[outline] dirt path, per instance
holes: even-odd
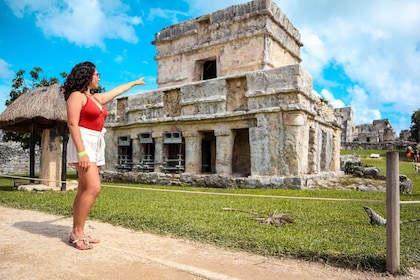
[[[94,221],[88,221],[89,232],[102,240],[93,250],[81,251],[74,249],[68,242],[68,237],[71,227],[72,219],[31,211],[0,207],[0,279],[142,279],[170,279],[174,280],[199,279],[309,279],[381,279],[385,277],[392,279],[420,279],[420,271],[413,271],[411,276],[394,278],[376,274],[356,272],[313,263],[290,259],[269,258],[241,252],[234,252],[191,241],[158,236],[134,231]]]

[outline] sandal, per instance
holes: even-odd
[[[72,241],[72,238],[70,238],[69,242],[71,242],[75,248],[79,250],[86,250],[93,249],[93,247],[86,238],[80,239],[76,239]],[[83,242],[83,246],[82,246],[77,243],[82,242]]]
[[[95,238],[93,235],[87,235],[89,236],[85,236],[84,239],[85,239],[91,244],[95,244],[100,243],[100,240]],[[69,239],[69,243],[73,243],[74,239],[75,240],[70,234]]]
[[[87,239],[89,243],[94,244],[100,243],[100,240],[95,238],[94,236],[90,235],[86,236],[85,239]]]

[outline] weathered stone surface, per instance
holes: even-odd
[[[230,7],[200,17],[182,22],[165,28],[155,35],[154,45],[156,45],[157,53],[156,59],[158,63],[158,81],[159,87],[167,87],[202,80],[202,70],[205,61],[214,60],[217,70],[217,76],[227,76],[255,70],[262,70],[300,63],[300,49],[301,45],[299,32],[290,22],[286,16],[275,3],[270,0],[258,0]]]
[[[1,174],[28,174],[30,169],[30,155],[29,150],[24,150],[20,145],[20,143],[12,142],[0,142],[0,170]],[[35,172],[39,172],[40,153],[39,149],[35,149]]]
[[[352,174],[357,177],[376,180],[384,182],[383,186],[363,185],[358,185],[355,190],[366,191],[385,191],[386,187],[386,176],[380,174],[380,169],[376,167],[369,167],[355,166],[352,170]],[[400,174],[399,177],[399,188],[400,192],[404,194],[408,194],[412,193],[412,181],[406,175]]]
[[[405,175],[400,174],[399,179],[399,184],[400,192],[404,194],[411,194],[412,192],[412,180],[410,179]]]
[[[105,139],[107,144],[106,171],[127,169],[125,163],[120,163],[121,155],[130,158],[131,171],[142,171],[144,156],[151,158],[154,173],[176,173],[158,176],[147,174],[116,175],[141,182],[159,181],[168,184],[187,184],[214,187],[239,187],[248,188],[273,187],[305,188],[318,178],[340,174],[340,139],[341,127],[333,108],[313,94],[312,77],[300,64],[300,35],[277,6],[270,0],[257,0],[234,6],[165,28],[156,37],[159,89],[119,98],[108,105],[109,113],[106,125],[108,132]],[[129,137],[131,146],[121,146],[117,140],[121,137]],[[142,143],[138,135],[151,134],[151,143]],[[175,134],[180,135],[176,140],[166,137]],[[209,69],[214,72],[206,72],[203,67],[206,62]]]
[[[40,174],[39,177],[45,180],[43,184],[53,188],[60,188],[61,184],[62,160],[62,147],[60,133],[55,129],[44,129],[42,135],[42,141],[41,148],[42,146],[41,158],[40,162],[41,162]]]
[[[340,158],[340,170],[344,171],[346,174],[353,173],[353,168],[356,166],[360,166],[361,164],[361,158],[359,154],[355,153],[356,154],[348,155],[341,155]]]
[[[377,167],[371,167],[355,166],[353,169],[353,175],[364,178],[372,179],[385,180],[385,176],[381,175],[380,173],[380,169]]]
[[[416,142],[408,141],[394,140],[396,141],[390,141],[374,143],[362,142],[343,142],[341,143],[342,149],[349,150],[387,150],[391,151],[394,150],[404,150],[409,146],[416,146],[417,144]]]
[[[372,185],[358,185],[356,188],[356,190],[360,191],[369,192],[375,192],[380,191],[384,192],[385,190],[385,188],[379,188]]]

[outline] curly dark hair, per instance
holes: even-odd
[[[67,100],[73,92],[78,91],[83,92],[87,90],[90,83],[91,83],[96,67],[93,63],[89,62],[83,62],[74,66],[67,78],[62,87],[65,100]]]

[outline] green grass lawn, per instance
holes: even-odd
[[[310,200],[295,199],[296,197],[308,197],[373,200],[384,202],[387,194],[379,192],[366,192],[323,189],[319,190],[253,189],[219,189],[184,187],[152,186],[133,184],[124,184],[127,188],[119,188],[117,184],[105,184],[89,218],[109,223],[156,234],[187,238],[220,246],[270,256],[292,256],[308,260],[321,261],[334,265],[362,269],[381,271],[385,270],[386,244],[385,227],[371,226],[362,206],[368,205],[384,217],[386,211],[384,203],[346,201]],[[13,179],[0,178],[0,204],[4,206],[36,210],[64,216],[71,216],[71,207],[76,192],[57,193],[53,192],[36,193],[12,191]],[[401,273],[411,267],[420,267],[420,223],[401,224]],[[290,215],[295,218],[295,222],[278,227],[260,223],[248,218],[252,214],[236,211],[227,211],[223,209],[228,207],[257,213],[266,217],[276,212]],[[408,176],[413,182],[413,193],[409,195],[401,195],[401,200],[420,200],[420,175],[416,173],[411,164],[401,157],[400,173]],[[386,172],[385,151],[357,151],[362,157],[362,164],[379,167],[382,174]],[[419,218],[420,204],[401,204],[401,220]],[[381,153],[381,159],[369,159],[371,153]],[[354,153],[355,151],[343,151],[343,153]],[[290,195],[293,199],[283,198]]]

